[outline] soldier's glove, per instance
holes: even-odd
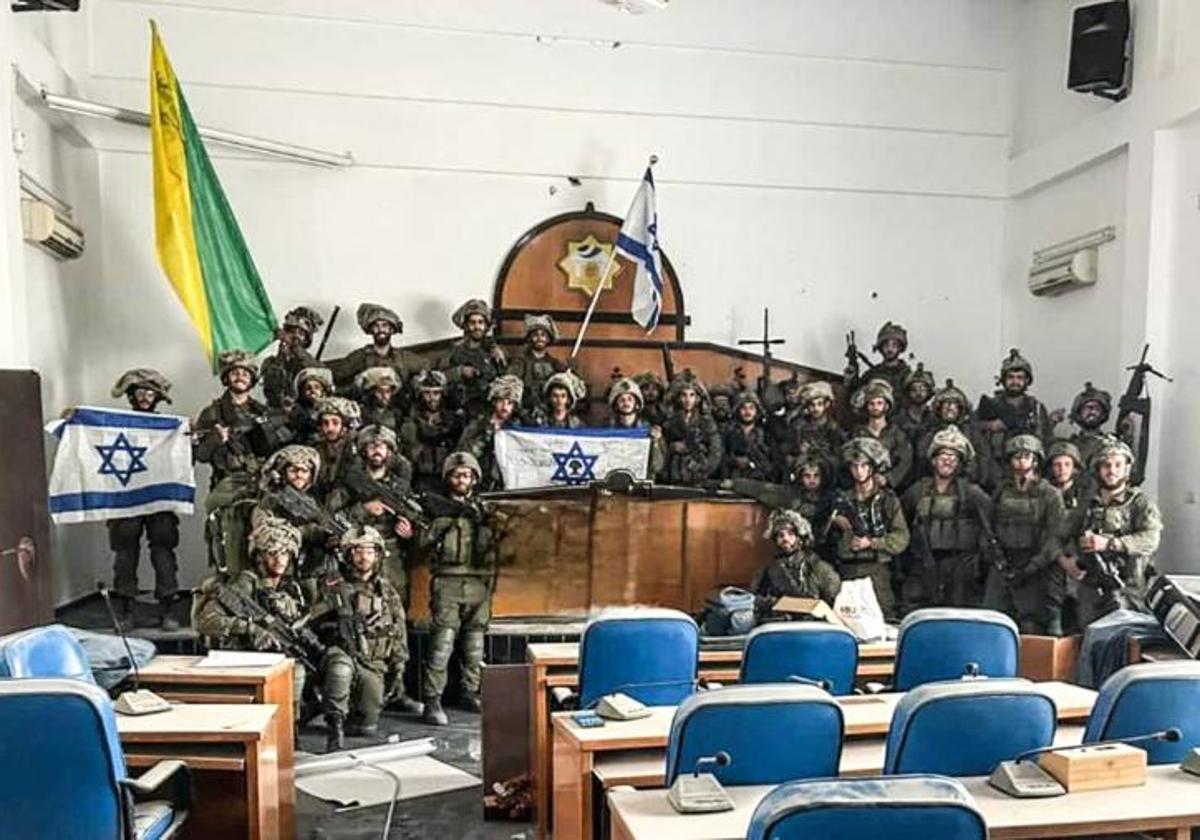
[[[251,641],[256,649],[262,651],[280,651],[281,649],[277,639],[270,633],[260,627],[254,626],[251,632]]]

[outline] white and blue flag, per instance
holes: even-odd
[[[638,480],[647,478],[651,431],[647,428],[596,428],[562,429],[513,427],[497,431],[494,442],[495,456],[503,477],[505,489],[522,489],[552,486],[584,486],[593,481],[603,480],[611,471],[621,469],[631,471]]]
[[[46,431],[59,439],[49,489],[49,510],[55,523],[89,522],[168,511],[191,515],[194,509],[195,487],[188,421],[186,417],[84,406],[74,409],[68,418],[47,424]]]
[[[654,185],[652,169],[648,166],[619,232],[616,243],[617,251],[637,265],[632,300],[632,316],[648,333],[657,326],[661,312],[664,291]]]

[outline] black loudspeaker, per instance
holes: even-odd
[[[1127,0],[1116,0],[1078,7],[1074,9],[1067,86],[1074,91],[1093,94],[1118,101],[1128,95],[1127,64],[1127,49],[1130,32],[1130,12]]]

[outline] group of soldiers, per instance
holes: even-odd
[[[324,319],[304,305],[287,312],[276,352],[259,365],[252,353],[231,350],[217,360],[222,392],[192,423],[195,459],[212,467],[205,533],[216,574],[203,584],[193,606],[193,624],[212,646],[286,651],[297,660],[299,713],[324,712],[331,749],[340,747],[345,732],[371,733],[388,704],[441,725],[448,666],[457,645],[462,659],[462,703],[478,710],[481,663],[496,577],[497,520],[477,494],[504,487],[494,448],[496,431],[519,424],[568,429],[582,427],[591,398],[587,384],[550,351],[558,331],[548,315],[526,316],[524,349],[508,359],[492,335],[493,315],[486,302],[472,298],[451,316],[462,335],[435,364],[392,343],[404,326],[395,312],[378,304],[362,304],[356,318],[370,342],[342,358],[323,363],[309,352]],[[659,482],[738,492],[773,508],[767,533],[778,555],[751,583],[764,619],[782,594],[835,599],[842,578],[869,577],[887,619],[922,605],[986,605],[1009,612],[1025,632],[1062,634],[1065,604],[1071,626],[1085,624],[1142,590],[1161,527],[1156,507],[1128,479],[1134,456],[1126,442],[1101,431],[1113,408],[1110,395],[1088,384],[1071,408],[1072,436],[1056,440],[1049,411],[1029,392],[1033,368],[1015,349],[1001,364],[998,390],[973,406],[951,379],[939,389],[928,369],[906,363],[907,332],[890,322],[881,328],[874,348],[880,359],[846,382],[849,399],[840,405],[829,382],[788,380],[757,392],[742,382],[707,386],[689,370],[665,382],[654,373],[614,378],[604,395],[610,426],[647,429],[651,442],[647,473]],[[166,604],[176,597],[177,519],[166,513],[109,522],[115,561],[114,593],[130,601],[136,596],[139,541],[144,530],[157,577],[156,596]],[[419,556],[431,566],[431,635],[419,700],[406,695],[408,569]],[[169,400],[170,383],[158,371],[140,369],[124,373],[112,390],[141,412]]]

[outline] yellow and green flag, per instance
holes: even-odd
[[[157,31],[153,22],[150,82],[152,152],[157,252],[163,269],[199,335],[213,366],[220,353],[233,348],[261,352],[274,338],[277,319],[236,220],[208,156]]]

